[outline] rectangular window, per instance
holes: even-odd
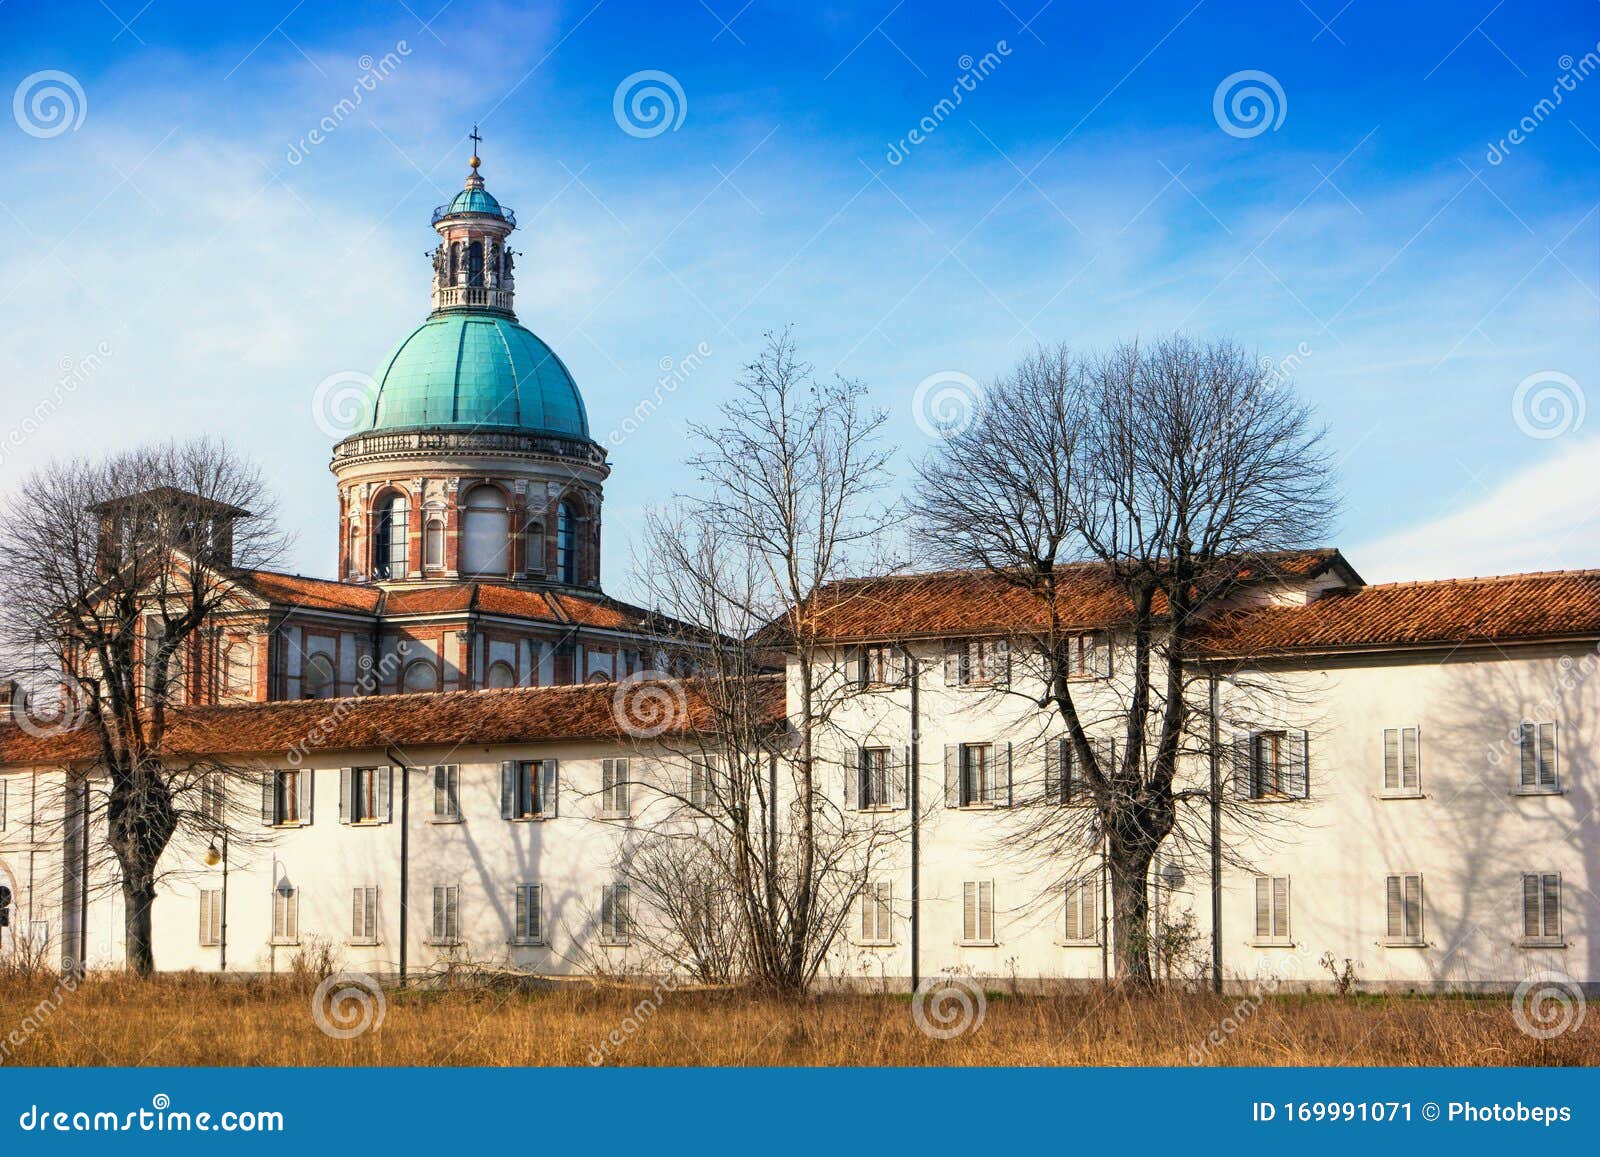
[[[312,821],[312,799],[313,771],[302,768],[267,772],[263,784],[262,821],[269,826],[296,826],[308,824]]]
[[[1290,943],[1290,877],[1256,876],[1255,881],[1255,939],[1260,942]]]
[[[601,807],[603,816],[611,818],[627,818],[630,814],[630,762],[626,757],[601,760],[601,772],[602,790]]]
[[[357,944],[378,944],[378,888],[374,884],[352,888],[352,909],[351,942]]]
[[[459,885],[436,885],[432,891],[432,922],[430,942],[435,945],[448,946],[458,944],[460,939],[459,898]]]
[[[888,945],[893,943],[892,886],[890,881],[868,881],[860,899],[861,909],[860,942],[865,945]]]
[[[1529,873],[1522,876],[1523,928],[1523,944],[1527,946],[1559,946],[1562,942],[1561,899],[1561,876],[1556,873]]]
[[[199,942],[202,947],[220,946],[222,934],[222,894],[220,889],[208,889],[200,891],[199,930]]]
[[[542,919],[542,886],[537,884],[521,884],[516,887],[514,902],[514,921],[512,935],[512,943],[522,945],[539,945],[544,943]]]
[[[898,686],[904,682],[905,662],[899,648],[886,644],[863,646],[859,652],[860,672],[860,683],[871,686]]]
[[[1395,945],[1421,945],[1423,941],[1423,883],[1421,874],[1397,874],[1386,877],[1386,942]]]
[[[1420,795],[1420,768],[1419,729],[1415,726],[1384,729],[1383,734],[1384,768],[1383,790],[1386,795]]]
[[[221,826],[224,822],[226,802],[226,784],[222,774],[212,773],[203,776],[200,787],[200,818],[207,824]]]
[[[1303,730],[1270,730],[1241,735],[1235,742],[1235,795],[1243,799],[1302,799],[1308,796],[1308,734]]]
[[[858,767],[859,808],[863,810],[892,807],[893,803],[891,796],[891,776],[893,771],[890,749],[885,747],[860,748]]]
[[[273,892],[272,925],[271,941],[275,944],[288,945],[299,943],[298,914],[298,889],[283,883]]]
[[[992,881],[969,881],[963,884],[963,923],[962,942],[968,944],[994,944],[994,886]]]
[[[462,817],[460,805],[459,784],[459,765],[440,765],[433,768],[433,786],[434,790],[433,813],[435,821],[459,821]]]
[[[624,945],[629,942],[631,927],[629,912],[630,889],[625,883],[602,886],[599,920],[601,943],[612,945]]]
[[[1009,681],[1010,669],[1009,647],[1006,640],[977,640],[947,643],[945,655],[945,684],[952,686],[982,686],[1001,685]]]
[[[1084,634],[1070,637],[1065,641],[1067,676],[1074,679],[1096,679],[1109,677],[1109,641],[1104,635]]]
[[[554,818],[557,813],[559,786],[557,761],[553,759],[509,762],[502,765],[502,814],[504,818],[518,820]]]
[[[1087,944],[1099,943],[1100,938],[1100,927],[1098,909],[1100,885],[1098,877],[1091,876],[1068,882],[1065,887],[1065,915],[1064,938],[1068,943]]]
[[[1519,790],[1530,793],[1553,792],[1559,791],[1557,736],[1555,723],[1523,722],[1520,727],[1520,769]]]
[[[716,758],[712,756],[695,756],[690,759],[687,799],[690,806],[703,812],[707,812],[712,808],[715,798],[713,779],[717,767]]]
[[[385,766],[341,769],[341,822],[359,824],[386,822],[391,818],[390,806],[391,768]]]

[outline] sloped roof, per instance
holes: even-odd
[[[840,581],[820,589],[809,607],[821,638],[835,641],[898,637],[961,636],[1042,629],[1046,624],[1035,596],[990,572],[971,569]],[[1128,601],[1096,564],[1073,564],[1062,568],[1063,581],[1058,589],[1058,611],[1064,627],[1100,630],[1123,620],[1131,610]],[[1242,563],[1235,577],[1246,582],[1279,579],[1308,580],[1334,567],[1342,568],[1350,579],[1360,581],[1336,549],[1323,549],[1263,555]]]
[[[170,709],[166,748],[168,757],[196,755],[278,755],[297,749],[334,750],[455,744],[481,745],[575,740],[630,742],[629,709],[639,695],[671,711],[673,721],[659,735],[711,729],[712,712],[701,685],[692,680],[637,681],[433,693]],[[41,738],[8,723],[0,727],[0,765],[54,764],[95,758],[98,751],[90,729]],[[785,719],[784,679],[764,675],[753,680],[764,722],[776,727]]]
[[[1435,581],[1383,584],[1327,593],[1303,606],[1248,607],[1218,618],[1209,628],[1207,646],[1217,654],[1254,655],[1361,648],[1535,641],[1545,639],[1600,636],[1600,570],[1575,570]]]

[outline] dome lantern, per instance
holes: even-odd
[[[432,223],[442,240],[433,253],[432,305],[435,313],[456,310],[487,310],[514,317],[513,255],[505,240],[516,227],[515,214],[487,191],[480,171],[481,159],[474,153],[469,162],[470,170],[462,189],[451,201],[434,209]],[[480,140],[475,125],[472,136],[475,146]]]

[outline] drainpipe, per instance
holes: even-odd
[[[228,919],[229,878],[229,830],[225,825],[222,834],[221,860],[222,872],[221,902],[222,906],[219,963],[219,970],[224,973],[227,969]]]
[[[399,920],[399,978],[402,988],[407,983],[408,969],[408,939],[409,829],[410,769],[390,747],[386,752],[392,766],[399,767],[401,775],[401,798]]]
[[[80,781],[80,856],[78,953],[78,973],[80,977],[87,975],[88,912],[89,883],[90,798],[87,772]],[[124,948],[126,961],[126,942]]]
[[[904,660],[910,681],[910,744],[908,805],[910,809],[911,870],[910,903],[911,984],[914,992],[920,985],[920,823],[919,793],[920,777],[920,665],[908,646],[904,651]]]
[[[1214,992],[1221,994],[1223,958],[1221,925],[1222,919],[1221,848],[1221,770],[1220,761],[1219,684],[1214,669],[1208,676],[1209,703],[1210,789],[1210,826],[1211,848],[1212,984]]]

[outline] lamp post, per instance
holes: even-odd
[[[213,866],[220,862],[222,869],[221,903],[222,907],[219,946],[219,971],[227,971],[227,961],[229,857],[228,829],[224,827],[221,834],[221,847],[219,851],[215,837],[209,847],[206,856],[206,863]]]

